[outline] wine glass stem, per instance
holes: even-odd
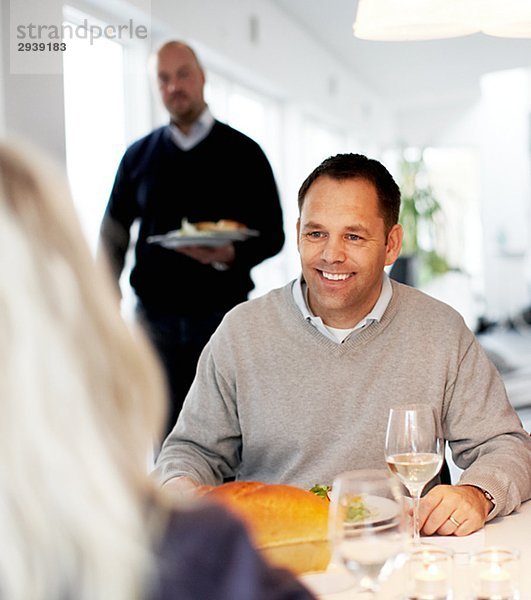
[[[420,526],[419,520],[420,500],[422,491],[422,487],[411,490],[413,497],[413,540],[414,544],[420,544]]]

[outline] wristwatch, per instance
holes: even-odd
[[[494,505],[495,505],[495,501],[494,498],[491,493],[486,490],[482,489],[483,488],[478,488],[479,490],[483,492],[484,496]]]
[[[492,506],[490,513],[495,506],[495,500],[492,494],[486,490],[482,488],[477,485],[471,484],[465,484],[463,485],[468,485],[477,489],[483,494],[486,499],[492,503]]]
[[[492,494],[486,490],[477,486],[474,486],[479,490],[482,492],[486,499],[492,503],[492,505],[493,509],[495,506],[495,502],[494,498]],[[492,511],[492,507],[491,510],[489,513]]]

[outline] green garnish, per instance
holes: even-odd
[[[315,484],[309,491],[324,499],[328,499],[328,493],[331,489],[331,486],[327,485],[325,485]]]
[[[361,496],[353,496],[349,501],[348,506],[346,510],[346,516],[345,521],[349,523],[355,523],[366,519],[371,516],[371,512],[367,508],[362,500]]]

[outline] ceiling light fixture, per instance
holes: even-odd
[[[481,26],[481,30],[485,33],[492,36],[516,38],[531,38],[531,0],[481,0],[485,3],[485,7],[480,11]]]
[[[361,39],[381,41],[400,41],[442,39],[463,36],[481,32],[496,36],[507,37],[531,37],[531,0],[359,0],[355,22],[353,26],[354,35]]]

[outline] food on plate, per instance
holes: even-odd
[[[371,512],[366,507],[361,496],[358,495],[350,497],[347,509],[346,519],[345,520],[349,523],[354,523],[362,521],[372,516]]]
[[[187,218],[183,218],[181,224],[181,228],[177,231],[179,235],[184,236],[205,235],[213,234],[217,232],[223,232],[247,230],[247,226],[245,224],[229,219],[222,219],[216,222],[212,221],[205,221],[190,223]]]
[[[222,219],[216,222],[202,222],[194,223],[195,227],[200,231],[233,231],[238,230],[247,229],[246,225],[236,221],[228,219]]]
[[[374,515],[366,506],[361,496],[355,495],[350,498],[347,510],[346,522],[355,523],[366,519]],[[330,500],[330,494],[333,486],[327,485],[315,484],[309,491],[324,499]]]
[[[289,569],[297,574],[308,572],[326,570],[330,557],[330,550],[327,538],[328,522],[328,502],[308,491],[296,487],[279,484],[269,484],[248,482],[231,482],[215,487],[203,486],[200,491],[206,498],[220,503],[244,521],[256,546],[272,563]]]

